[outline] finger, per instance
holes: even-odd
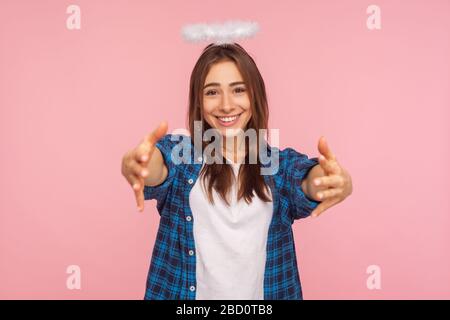
[[[138,162],[143,164],[148,162],[150,160],[153,153],[154,147],[148,140],[147,135],[142,142],[135,148],[134,153],[134,159]]]
[[[337,198],[332,198],[328,200],[320,203],[314,210],[311,214],[311,217],[317,217],[324,212],[324,211],[333,206],[341,200]]]
[[[133,174],[139,177],[146,178],[149,174],[148,170],[146,167],[139,163],[134,160],[132,160],[128,163],[128,167],[132,173]]]
[[[133,174],[130,174],[126,176],[126,178],[130,185],[132,187],[134,191],[139,190],[140,186],[141,188],[141,183],[139,178]]]
[[[144,183],[143,179],[141,179],[140,184],[140,188],[137,190],[135,190],[135,195],[137,206],[139,211],[142,212],[144,208],[144,192],[143,194],[144,187]]]
[[[337,162],[336,160],[328,160],[322,155],[320,155],[318,159],[320,165],[327,175],[331,175],[331,174],[335,175],[339,175],[341,174],[341,170],[340,166]]]
[[[344,185],[344,178],[340,175],[331,175],[329,176],[324,176],[317,178],[314,179],[314,185],[316,186],[320,186],[324,187],[333,188],[343,187]]]
[[[135,196],[137,206],[139,211],[142,211],[144,206],[143,190],[144,188],[144,179],[141,177],[137,176],[133,174],[128,174],[126,177],[127,181],[129,182],[133,189]]]
[[[321,154],[325,156],[326,159],[331,160],[336,160],[336,158],[334,154],[331,150],[324,136],[321,136],[319,140],[318,149]]]
[[[332,188],[330,189],[322,190],[317,193],[317,198],[318,198],[322,201],[326,200],[332,197],[339,195],[343,193],[343,189],[341,188]]]

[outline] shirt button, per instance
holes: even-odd
[[[194,255],[194,251],[193,250],[189,250],[189,254],[190,256]]]
[[[190,184],[194,183],[193,182],[193,179],[189,179],[188,182]]]
[[[191,221],[192,220],[191,216],[187,216],[186,219],[187,221]]]
[[[195,286],[191,286],[190,289],[190,291],[195,291]]]
[[[200,156],[197,160],[200,162],[203,160],[202,156],[201,158]]]

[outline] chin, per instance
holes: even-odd
[[[219,129],[222,135],[222,136],[226,137],[230,137],[237,136],[237,135],[239,131],[236,131],[239,129],[232,128],[228,128],[228,132],[227,133],[227,128],[223,129]]]

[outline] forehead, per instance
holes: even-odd
[[[242,75],[234,62],[230,61],[222,61],[212,65],[206,77],[205,82],[212,82],[210,81],[219,82],[224,82],[243,81]]]

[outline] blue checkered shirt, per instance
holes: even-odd
[[[167,134],[155,144],[162,154],[168,170],[168,175],[165,181],[157,186],[144,186],[144,196],[146,200],[156,199],[156,206],[160,216],[160,222],[152,255],[146,286],[145,299],[160,300],[196,300],[196,261],[193,228],[194,221],[189,203],[189,194],[202,168],[201,150],[197,149],[191,141],[189,136]],[[266,183],[271,189],[273,200],[273,217],[268,230],[264,282],[264,300],[302,300],[302,290],[298,270],[292,225],[294,220],[307,217],[319,203],[306,197],[301,188],[301,183],[310,169],[318,163],[318,158],[309,158],[289,147],[283,150],[267,145],[269,158],[273,151],[279,153],[278,171],[271,175],[263,175]],[[190,163],[175,164],[172,160],[172,150],[176,145],[187,148],[181,154],[186,159],[190,159]],[[269,163],[261,166],[271,167]]]

